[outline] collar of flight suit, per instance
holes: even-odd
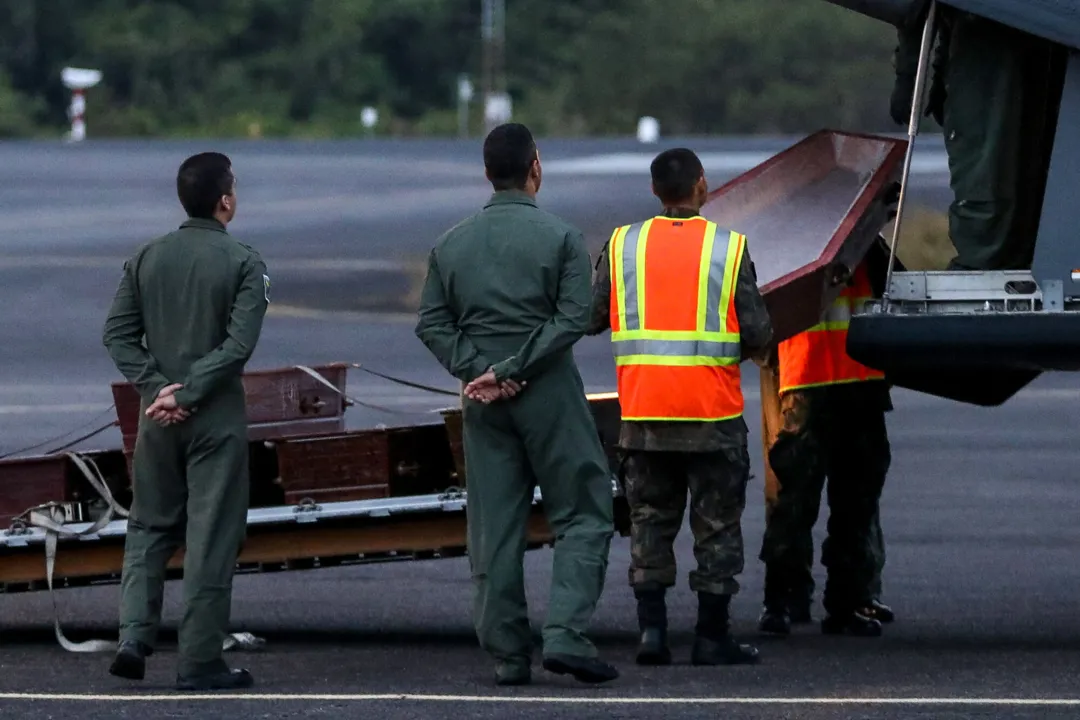
[[[535,199],[524,192],[520,190],[495,191],[484,208],[504,204],[522,204],[537,207],[537,203]]]
[[[226,227],[219,221],[215,219],[199,218],[189,218],[180,225],[180,229],[195,228],[216,231],[226,233]]]

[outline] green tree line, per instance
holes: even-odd
[[[59,79],[64,65],[101,69],[104,80],[87,95],[87,124],[92,136],[349,136],[361,134],[360,108],[370,105],[380,111],[379,133],[397,135],[451,135],[457,132],[457,78],[466,72],[479,91],[482,56],[480,0],[0,0],[0,136],[57,135],[68,123],[69,94]],[[804,132],[826,126],[869,131],[896,130],[887,115],[895,34],[889,26],[819,0],[505,0],[505,75],[516,118],[545,135],[632,134],[641,115],[657,117],[665,134]],[[482,130],[481,104],[474,99],[469,119],[473,134]]]

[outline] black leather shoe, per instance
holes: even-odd
[[[854,612],[847,616],[828,616],[821,621],[822,633],[832,635],[849,635],[859,637],[877,637],[882,635],[882,624],[877,620],[866,616],[858,612]]]
[[[888,606],[883,604],[876,599],[872,599],[868,607],[860,611],[863,615],[877,620],[882,623],[890,623],[894,621],[895,617],[893,610]]]
[[[695,639],[692,650],[691,659],[693,665],[706,665],[710,666],[723,665],[757,664],[759,660],[758,650],[753,646],[737,643],[732,637],[727,637],[721,640],[710,639],[699,635]]]
[[[153,649],[143,643],[133,640],[127,640],[119,644],[114,660],[109,669],[110,674],[115,676],[133,680],[143,680],[145,675],[145,659],[153,654]]]
[[[531,672],[528,666],[511,665],[507,664],[505,665],[501,664],[496,668],[495,677],[496,686],[517,686],[526,685],[531,682]]]
[[[669,665],[673,658],[667,644],[665,631],[658,628],[646,628],[642,633],[636,659],[637,664],[646,666]]]
[[[759,619],[758,628],[759,632],[771,635],[789,635],[791,631],[790,622],[785,613],[767,609],[764,610]]]
[[[789,611],[789,620],[792,625],[799,625],[808,624],[813,621],[809,603],[792,606]]]
[[[254,679],[250,672],[245,669],[233,669],[222,672],[210,674],[184,677],[178,675],[176,684],[177,690],[224,690],[248,688],[254,685]]]
[[[558,674],[569,674],[579,681],[586,683],[601,683],[613,680],[619,677],[619,673],[615,667],[596,658],[592,658],[565,654],[553,654],[543,657],[543,668],[550,672]]]

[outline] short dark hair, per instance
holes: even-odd
[[[221,197],[233,192],[235,179],[232,170],[231,161],[226,155],[215,152],[205,152],[190,157],[181,164],[177,176],[177,191],[180,202],[190,218],[211,218]]]
[[[490,181],[496,190],[523,189],[527,180],[531,166],[537,155],[537,149],[532,134],[526,126],[516,123],[507,123],[494,128],[486,137],[483,148],[484,162]]]
[[[660,153],[653,161],[650,169],[654,190],[661,201],[665,203],[673,203],[688,199],[693,195],[694,187],[703,174],[703,167],[697,155],[691,150],[684,148],[675,148]]]

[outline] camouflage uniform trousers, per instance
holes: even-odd
[[[691,591],[733,596],[740,589],[736,578],[744,570],[744,547],[741,523],[750,471],[748,448],[743,447],[707,452],[650,451],[626,450],[625,480],[632,525],[629,582],[632,587],[656,586],[670,587],[675,584],[677,575],[674,541],[682,525],[689,491],[690,503],[690,522],[697,568],[688,574]]]
[[[815,551],[812,530],[819,516],[821,491],[814,493],[809,493],[805,499],[807,515],[805,535],[797,540],[792,540],[792,552],[799,558],[797,567],[792,565],[789,587],[789,602],[791,607],[810,606],[816,586],[813,576],[813,568]],[[873,572],[868,588],[868,593],[871,598],[880,599],[883,594],[882,574],[886,560],[886,553],[882,528],[880,522],[880,508],[878,503],[871,525],[870,538],[870,551],[873,563]]]
[[[766,605],[808,601],[814,587],[811,572],[814,553],[812,531],[818,516],[822,492],[826,493],[829,510],[827,537],[822,549],[822,563],[829,571],[822,605],[832,615],[843,615],[863,606],[880,593],[880,571],[885,559],[879,519],[879,500],[891,459],[883,406],[869,393],[861,393],[857,384],[788,392],[782,398],[783,427],[769,453],[769,461],[780,485],[776,504],[770,509],[760,557],[767,567]]]

